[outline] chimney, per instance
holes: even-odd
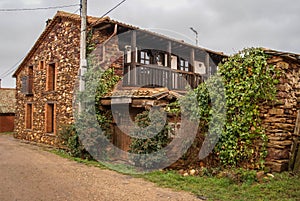
[[[48,19],[46,22],[46,28],[52,21],[52,19]]]

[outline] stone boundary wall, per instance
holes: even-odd
[[[276,97],[277,100],[272,103],[262,103],[260,109],[262,124],[268,137],[268,143],[267,148],[268,154],[266,160],[266,165],[271,168],[272,171],[279,172],[288,170],[288,166],[291,149],[293,135],[297,116],[297,112],[300,108],[300,64],[292,60],[278,56],[272,56],[268,61],[268,65],[275,65],[280,71],[279,83],[277,86],[278,91]]]

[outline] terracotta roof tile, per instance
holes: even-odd
[[[143,88],[135,89],[137,88],[129,89],[130,88],[126,89],[122,88],[120,89],[116,89],[112,92],[108,93],[104,98],[145,98],[156,99],[158,100],[167,97],[173,97],[177,98],[182,96],[182,95],[176,92],[168,90],[167,88]]]
[[[283,57],[287,59],[296,61],[300,63],[300,54],[287,52],[279,51],[266,48],[263,48],[264,52],[267,54],[273,55],[275,56],[279,56]]]

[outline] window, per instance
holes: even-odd
[[[55,133],[55,104],[51,103],[47,103],[49,104],[46,104],[46,123],[45,121],[46,129],[46,133]]]
[[[188,72],[189,70],[189,62],[183,59],[180,59],[179,66],[179,70],[186,71]]]
[[[50,64],[48,66],[47,73],[47,77],[46,90],[49,91],[53,91],[55,90],[56,74],[56,67],[55,63]]]
[[[45,65],[45,63],[42,59],[42,61],[39,61],[39,70],[43,70]]]
[[[177,56],[172,55],[171,58],[171,69],[176,70],[177,70],[177,65],[178,61],[177,60]]]
[[[33,93],[33,66],[29,66],[27,70],[27,75],[22,77],[21,80],[22,84],[21,88],[21,92],[26,95],[32,95]]]
[[[164,66],[165,62],[165,54],[161,53],[158,53],[156,56],[156,64],[159,66]]]
[[[25,125],[26,129],[32,129],[33,123],[33,107],[31,103],[27,104],[26,103],[25,112]]]
[[[145,64],[146,64],[146,65],[151,63],[150,60],[150,53],[146,51],[142,50],[141,52],[140,50],[140,63]]]
[[[28,74],[29,76],[33,76],[33,66],[29,66],[28,69]]]

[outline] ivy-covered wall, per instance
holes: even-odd
[[[298,58],[292,59],[286,56],[281,56],[278,52],[272,53],[259,48],[250,48],[242,51],[230,57],[219,66],[219,74],[223,80],[225,90],[226,104],[226,120],[218,141],[214,150],[210,157],[203,160],[207,165],[212,164],[216,164],[228,167],[241,167],[253,169],[260,169],[267,167],[276,172],[287,170],[290,154],[297,112],[300,104],[300,67]],[[207,86],[211,84],[217,84],[217,80],[212,77],[208,83],[201,84],[194,91],[199,105],[191,105],[186,108],[194,112],[195,116],[192,118],[200,118],[201,126],[200,132],[204,138],[210,121],[214,121],[219,119],[212,119],[213,112],[211,105],[212,95],[215,102],[219,103],[222,97],[218,94],[212,94],[208,90]],[[190,93],[187,97],[179,101],[186,105],[189,104]]]

